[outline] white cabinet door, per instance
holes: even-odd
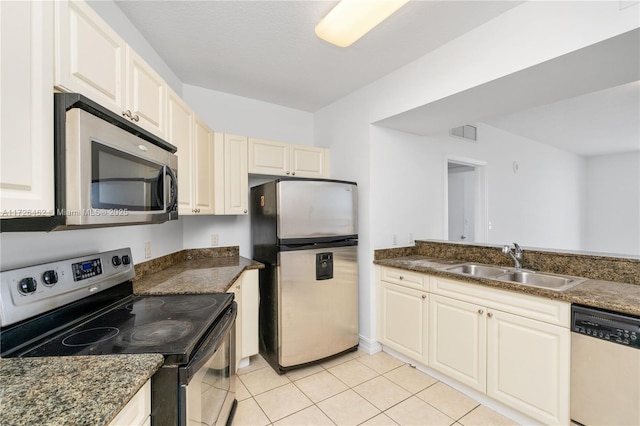
[[[0,43],[2,55],[0,61],[0,136],[1,160],[0,177],[0,199],[2,207],[2,217],[31,216],[49,216],[54,213],[53,128],[53,47],[50,42],[53,31],[53,4],[49,2],[4,2],[0,3]]]
[[[242,278],[242,315],[241,358],[246,358],[258,354],[259,350],[259,288],[258,269],[243,271]]]
[[[206,124],[196,117],[194,124],[193,155],[193,163],[194,167],[191,171],[191,175],[194,191],[194,206],[197,214],[214,214],[214,184],[213,180],[214,158],[214,134],[206,125]]]
[[[248,172],[255,174],[273,175],[280,176],[285,176],[289,175],[289,163],[290,159],[289,144],[279,142],[253,138],[249,138],[249,161]]]
[[[167,111],[167,141],[177,147],[178,167],[178,206],[180,215],[193,214],[195,209],[194,205],[191,172],[193,167],[192,164],[193,148],[192,144],[193,136],[194,117],[192,112],[186,104],[174,93],[170,91],[168,96]]]
[[[427,365],[428,357],[427,349],[428,345],[427,339],[428,315],[428,293],[422,292],[381,281],[380,286],[380,294],[378,328],[378,339],[385,345]]]
[[[247,138],[243,136],[224,134],[224,141],[224,210],[225,214],[243,215],[248,214],[248,182],[247,159]]]
[[[431,293],[430,298],[429,360],[431,367],[481,392],[486,392],[486,320],[484,307],[437,295]]]
[[[487,391],[488,395],[546,424],[568,424],[570,420],[569,416],[570,350],[570,333],[569,329],[536,321],[499,311],[490,310],[488,320],[488,341],[487,356],[488,360],[487,381]]]
[[[243,333],[243,315],[242,292],[242,279],[243,275],[241,275],[227,292],[234,293],[234,299],[237,305],[237,314],[235,324],[235,366],[236,372],[239,367],[242,359],[243,347],[242,349]]]
[[[162,138],[165,138],[166,129],[165,118],[166,114],[165,107],[167,103],[167,86],[163,79],[148,65],[129,47],[127,47],[127,101],[126,105],[125,116],[141,127]]]
[[[114,419],[109,424],[109,426],[143,426],[149,423],[151,408],[151,380],[148,380],[138,392],[133,397]]]
[[[126,79],[125,64],[126,58],[124,41],[84,2],[55,1],[56,13],[55,45],[56,49],[55,85],[64,91],[81,93],[86,96],[117,113],[122,115],[125,102]]]
[[[290,145],[290,155],[291,175],[296,177],[317,178],[324,178],[328,177],[328,149],[298,145]]]

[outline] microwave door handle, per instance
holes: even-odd
[[[171,211],[175,205],[177,201],[177,182],[176,177],[171,168],[167,166],[163,166],[157,178],[156,195],[158,203],[164,206],[166,211]],[[170,200],[166,201],[165,178],[167,175],[170,179],[170,191],[169,189],[170,196]]]

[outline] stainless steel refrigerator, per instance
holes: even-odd
[[[281,179],[251,188],[251,219],[253,258],[267,267],[260,271],[260,306],[259,310],[260,352],[273,368],[279,373],[356,349],[359,338],[358,312],[357,217],[357,188],[356,183],[330,180],[296,179]]]

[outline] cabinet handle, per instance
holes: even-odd
[[[426,299],[427,296],[423,294],[421,297],[423,298],[421,299]]]
[[[488,318],[492,318],[493,314],[490,312],[488,312],[487,315]]]
[[[133,121],[138,122],[139,122],[139,116],[136,114],[132,119]]]
[[[478,309],[478,314],[482,315],[484,311],[482,309]]]
[[[132,114],[130,110],[127,110],[123,112],[122,115],[126,117],[131,119],[132,115]]]
[[[245,214],[249,212],[248,211],[247,209],[244,209],[244,212]]]

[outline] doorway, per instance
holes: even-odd
[[[486,218],[486,163],[471,159],[460,159],[448,158],[446,164],[445,195],[447,199],[445,206],[445,223],[446,239],[453,242],[482,243],[487,242],[487,234],[488,228]]]

